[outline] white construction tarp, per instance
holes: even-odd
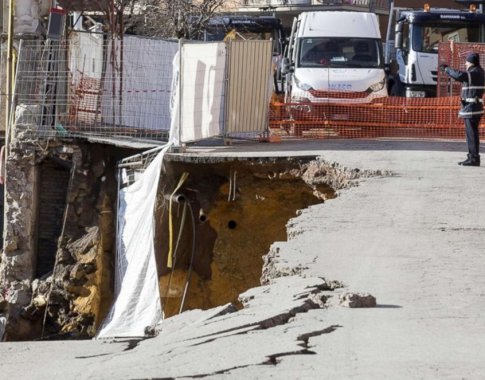
[[[188,42],[181,45],[182,65],[181,71],[180,106],[180,142],[189,142],[212,137],[220,135],[223,121],[223,101],[226,55],[226,47],[224,42],[208,43],[192,43]]]
[[[145,336],[145,329],[158,323],[162,317],[158,277],[154,249],[154,211],[160,174],[164,155],[169,145],[167,145],[156,157],[137,181],[119,192],[117,250],[117,282],[119,290],[111,310],[96,338],[133,337]]]
[[[149,130],[170,130],[170,115],[169,106],[171,94],[172,74],[172,61],[178,49],[178,42],[145,38],[134,36],[124,36],[123,47],[120,40],[113,41],[107,46],[108,52],[107,56],[104,92],[102,100],[102,115],[104,123],[125,127]],[[120,81],[121,77],[123,86],[120,97]],[[121,59],[121,52],[123,48],[123,59]]]
[[[98,121],[99,111],[99,101],[102,85],[103,55],[103,36],[96,34],[73,32],[69,38],[69,56],[68,60],[69,84],[69,120],[75,122],[82,122],[90,124]]]
[[[103,67],[103,35],[77,32],[72,32],[69,37],[69,70],[71,74],[71,78],[72,84],[78,85],[81,81],[82,78],[91,78],[99,80],[101,79]]]

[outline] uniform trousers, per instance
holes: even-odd
[[[479,155],[479,133],[478,128],[480,121],[480,117],[474,117],[472,118],[465,118],[464,120],[465,124],[466,140],[468,148],[469,156],[473,161],[479,160],[480,156]]]

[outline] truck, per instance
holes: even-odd
[[[465,10],[438,8],[431,8],[426,3],[422,9],[410,9],[393,7],[395,2],[391,0],[385,51],[386,69],[388,76],[388,90],[391,96],[419,97],[417,98],[435,97],[437,92],[438,62],[438,48],[440,43],[449,41],[473,43],[480,43],[485,41],[485,15],[478,9],[476,5],[485,1],[456,1],[460,3],[470,3],[470,8]],[[394,26],[394,35],[391,34]]]
[[[221,41],[229,39],[258,40],[272,40],[273,69],[273,89],[275,93],[281,93],[282,82],[281,73],[279,69],[280,63],[282,59],[286,44],[286,37],[284,29],[280,19],[273,16],[257,16],[235,15],[222,15],[212,17],[204,23],[202,27],[198,29],[192,34],[191,39],[206,41]],[[200,24],[200,20],[196,19],[191,22]]]
[[[245,39],[273,40],[273,55],[282,55],[286,42],[286,38],[282,24],[280,19],[272,16],[256,16],[234,15],[224,15],[222,16],[215,16],[211,18],[204,23],[202,28],[198,30],[192,35],[192,39],[207,41],[220,41],[235,36]]]
[[[376,98],[387,96],[386,79],[384,67],[383,47],[377,17],[374,13],[347,11],[315,11],[301,13],[294,21],[285,56],[282,62],[281,70],[285,77],[285,103],[309,103],[342,102],[365,103],[369,102]]]

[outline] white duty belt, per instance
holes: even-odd
[[[462,100],[468,103],[483,103],[483,99],[479,98],[466,98],[462,99]]]

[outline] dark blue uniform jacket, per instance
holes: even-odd
[[[471,66],[468,71],[460,71],[447,67],[445,70],[448,75],[454,79],[463,83],[461,97],[462,107],[459,113],[459,117],[464,118],[480,118],[483,113],[483,102],[482,97],[484,93],[485,80],[484,71],[480,66]]]

